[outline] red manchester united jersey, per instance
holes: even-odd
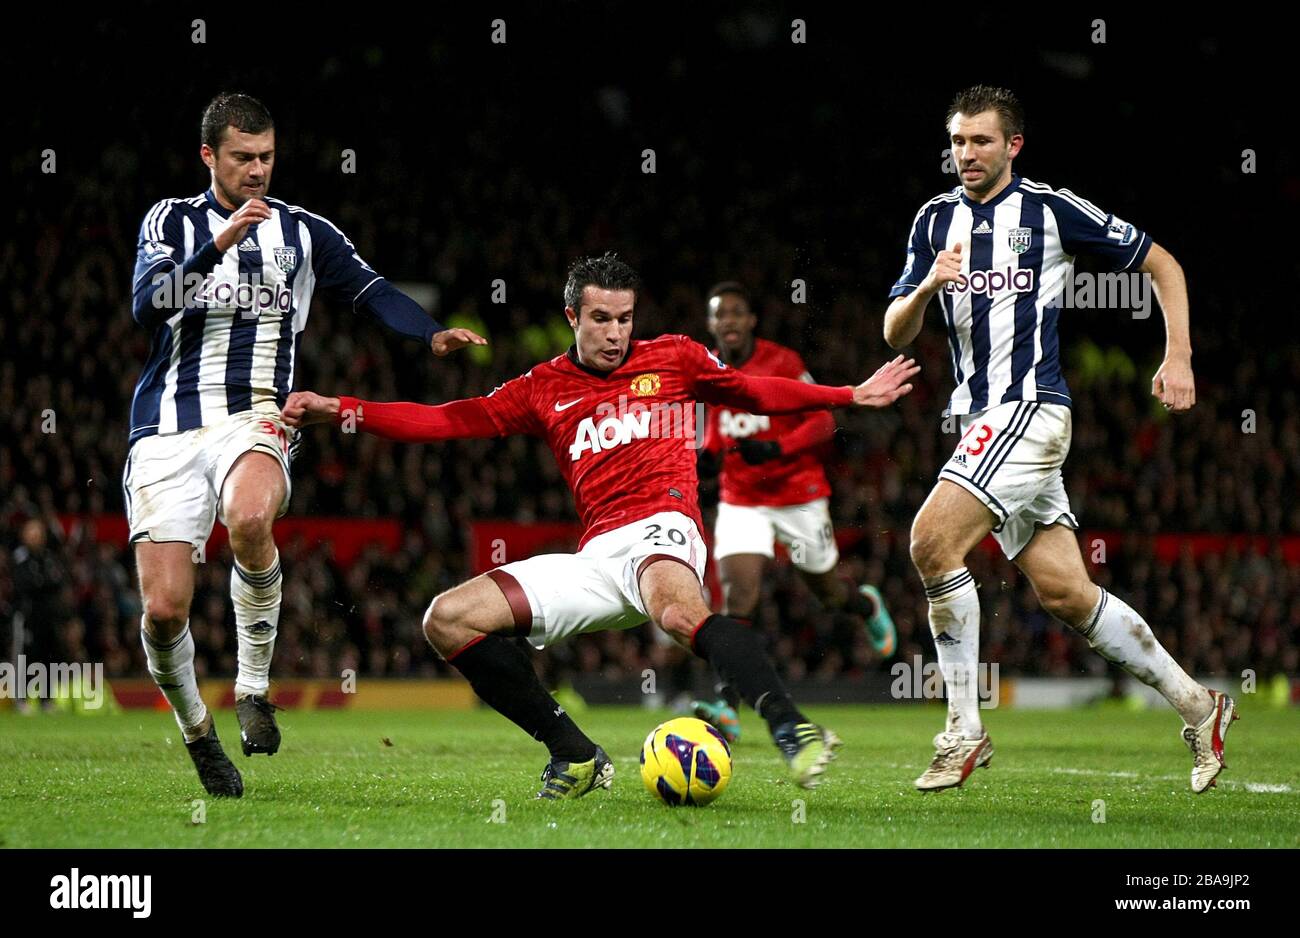
[[[703,439],[696,426],[695,400],[708,395],[707,380],[725,369],[704,347],[683,336],[666,336],[651,340],[634,340],[623,363],[608,373],[584,367],[572,352],[559,356],[498,387],[483,400],[500,434],[525,432],[546,440],[574,496],[584,531],[580,546],[591,538],[662,511],[680,511],[700,525],[695,455]]]
[[[725,406],[709,407],[707,443],[710,449],[725,451],[722,469],[720,500],[730,504],[752,506],[782,506],[805,503],[829,495],[832,491],[815,448],[829,439],[834,430],[833,419],[825,412],[800,413],[771,416],[751,413]],[[798,352],[774,342],[756,337],[751,357],[735,369],[747,375],[792,378],[811,383],[812,379]],[[781,442],[786,455],[757,464],[747,463],[733,444],[743,439]]]
[[[582,367],[573,352],[555,358],[506,383],[487,396],[437,405],[368,402],[341,395],[338,421],[355,420],[357,428],[386,438],[415,442],[526,433],[545,438],[573,494],[584,531],[581,542],[662,511],[680,511],[700,523],[695,459],[703,436],[696,437],[696,401],[770,414],[851,405],[852,387],[825,387],[777,377],[751,377],[728,367],[698,343],[680,334],[633,341],[622,364],[608,373]]]

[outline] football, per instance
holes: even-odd
[[[640,758],[642,779],[648,791],[656,798],[670,806],[702,806],[711,803],[725,791],[731,779],[732,765],[730,749],[720,732],[704,721],[691,717],[669,720],[655,728],[645,740]]]

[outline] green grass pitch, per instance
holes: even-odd
[[[977,770],[963,789],[921,795],[910,784],[931,756],[930,740],[943,724],[939,706],[819,707],[808,712],[840,733],[846,745],[819,790],[805,792],[786,781],[783,764],[755,716],[745,718],[730,790],[709,807],[670,809],[652,800],[640,782],[637,759],[643,737],[668,714],[632,708],[593,708],[579,716],[580,725],[609,751],[617,766],[614,786],[574,802],[540,803],[532,799],[546,758],[544,749],[493,712],[281,712],[284,746],[274,758],[241,756],[234,713],[218,714],[219,733],[244,775],[247,792],[241,801],[205,798],[169,714],[139,712],[108,716],[0,714],[0,846],[7,847],[738,847],[1300,847],[1300,720],[1295,711],[1252,706],[1248,697],[1227,743],[1228,766],[1217,789],[1195,797],[1187,786],[1191,758],[1180,740],[1176,715],[1104,706],[1065,712],[989,711],[985,717],[997,750],[990,768]]]

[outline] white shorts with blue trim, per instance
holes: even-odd
[[[123,475],[123,489],[131,543],[146,538],[155,542],[187,542],[199,549],[207,542],[216,518],[222,515],[220,500],[225,479],[240,456],[249,451],[265,452],[277,460],[285,476],[285,493],[277,518],[286,512],[291,494],[290,466],[292,450],[299,432],[284,425],[278,410],[268,408],[227,415],[206,426],[170,434],[157,434],[141,438],[130,448]]]
[[[962,436],[953,454],[939,474],[939,478],[961,485],[988,507],[998,519],[992,533],[1007,557],[1013,559],[1026,547],[1038,528],[1063,523],[1076,530],[1079,524],[1070,508],[1061,470],[1070,446],[1072,433],[1072,412],[1068,406],[1038,401],[1014,401],[961,417]]]

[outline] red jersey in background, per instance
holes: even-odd
[[[832,491],[816,449],[831,439],[835,428],[834,418],[826,410],[778,415],[757,414],[727,405],[709,407],[705,448],[723,454],[720,500],[733,505],[777,507],[805,503],[830,495]],[[752,356],[734,369],[748,376],[789,378],[813,383],[799,353],[775,342],[755,337]],[[735,448],[736,441],[746,439],[773,440],[781,443],[783,456],[755,465],[748,464]]]

